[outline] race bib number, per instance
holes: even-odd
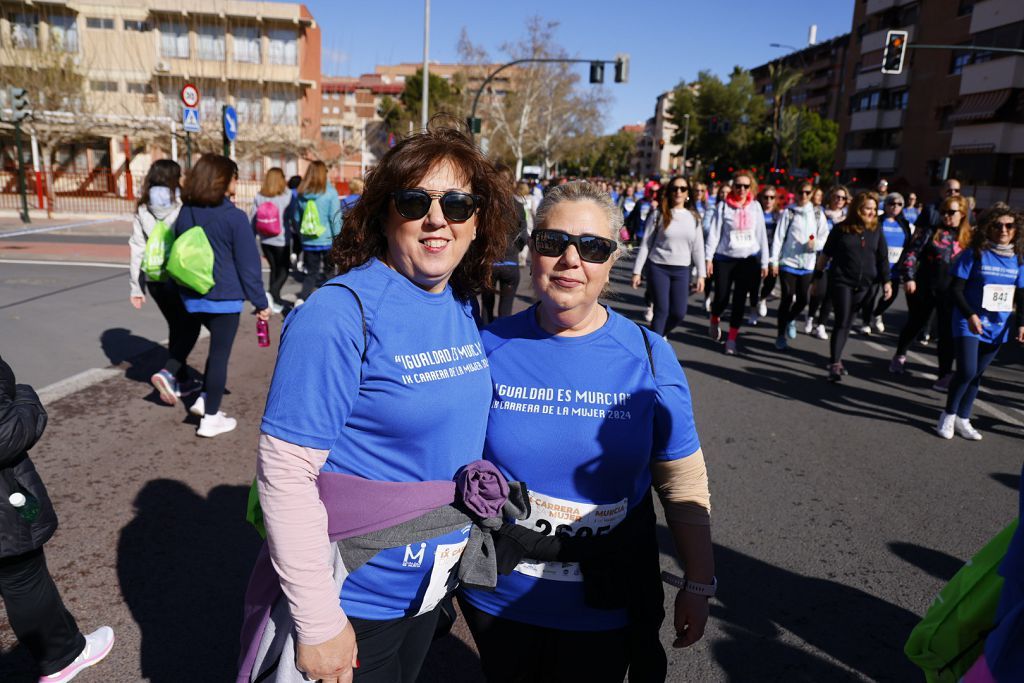
[[[739,247],[753,247],[755,244],[754,234],[752,230],[737,230],[732,230],[730,238],[732,246]]]
[[[469,539],[456,543],[438,545],[435,550],[434,561],[426,591],[420,608],[416,616],[430,612],[450,593],[457,587],[458,581],[456,569]]]
[[[895,265],[899,260],[899,258],[902,253],[902,247],[888,247],[888,260],[891,265]]]
[[[1004,285],[988,284],[983,286],[982,307],[983,309],[990,312],[1012,312],[1013,308],[1013,300],[1015,289],[1014,285]]]
[[[518,523],[547,535],[564,534],[582,538],[606,534],[626,518],[629,499],[624,499],[616,503],[601,505],[572,501],[548,496],[530,491],[531,513],[529,518]],[[516,571],[527,576],[563,581],[580,582],[583,578],[578,563],[544,562],[524,562],[517,565]]]

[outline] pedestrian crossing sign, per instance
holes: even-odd
[[[186,132],[195,133],[201,132],[199,109],[185,106],[183,107],[182,120],[183,128]]]

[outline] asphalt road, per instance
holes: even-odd
[[[908,378],[892,378],[885,369],[904,312],[900,301],[888,317],[889,332],[866,340],[854,335],[847,349],[849,377],[836,387],[825,382],[827,343],[800,335],[788,353],[774,350],[774,326],[760,326],[741,335],[741,355],[730,359],[705,336],[706,317],[694,298],[690,318],[671,338],[689,379],[711,483],[719,590],[705,638],[689,650],[670,652],[672,681],[905,681],[922,679],[901,653],[907,634],[957,567],[1016,515],[1024,429],[1024,352],[1008,347],[986,377],[975,423],[986,437],[981,443],[939,440],[931,430],[943,402],[919,363]],[[51,364],[69,373],[117,360],[116,376],[50,405],[50,428],[32,455],[53,496],[63,525],[46,548],[52,572],[84,631],[110,623],[119,639],[107,661],[77,678],[84,683],[147,680],[166,683],[232,679],[242,593],[258,540],[242,520],[262,405],[274,360],[273,349],[259,349],[244,319],[231,362],[225,411],[240,418],[240,429],[211,441],[194,437],[196,418],[158,403],[146,379],[163,358],[160,348],[146,344],[141,356],[105,353],[102,332],[116,328],[149,343],[166,337],[160,319],[128,308],[122,271],[50,266],[11,271],[5,262],[0,270],[0,322],[0,349],[25,379],[40,383],[58,378]],[[475,654],[462,626],[435,646],[421,679],[457,683],[481,680]],[[0,681],[33,681],[27,660],[0,616]],[[642,298],[627,287],[628,259],[614,272],[614,308],[638,318]],[[46,279],[12,292],[7,279]],[[201,368],[206,343],[201,341],[192,364]],[[674,566],[666,531],[663,564]],[[935,350],[919,347],[915,351],[930,361]],[[529,286],[523,285],[520,306],[529,299]],[[662,640],[672,642],[668,624]]]

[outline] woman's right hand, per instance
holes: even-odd
[[[140,295],[138,296],[130,296],[130,301],[132,306],[136,309],[140,309],[145,302],[145,295]]]
[[[353,668],[358,667],[358,651],[355,633],[351,623],[346,623],[345,628],[336,636],[318,645],[305,645],[297,642],[296,653],[296,667],[311,681],[319,680],[323,683],[350,683],[353,679]]]
[[[916,291],[916,282],[913,280],[908,280],[904,285],[905,290],[908,295],[913,295]]]
[[[980,335],[983,331],[983,327],[980,318],[977,314],[972,314],[968,320],[969,329],[972,333]]]
[[[779,266],[777,265],[773,265],[770,270],[773,277],[778,277],[779,273]]]
[[[712,277],[713,275],[713,262],[711,261],[706,261],[706,276],[708,277]]]
[[[632,277],[632,288],[637,289],[639,288],[642,280],[641,275],[635,273]]]

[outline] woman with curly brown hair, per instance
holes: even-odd
[[[288,317],[261,427],[257,481],[271,559],[293,621],[296,646],[284,651],[279,669],[307,676],[307,680],[414,681],[431,642],[443,600],[454,587],[452,576],[466,545],[471,524],[424,529],[422,536],[395,537],[356,569],[344,556],[342,580],[328,550],[340,527],[362,532],[409,528],[438,503],[437,491],[449,491],[458,469],[482,453],[492,386],[470,302],[492,279],[491,265],[502,258],[515,215],[510,186],[462,133],[448,128],[432,128],[399,141],[367,176],[362,197],[346,217],[345,228],[332,245],[331,257],[340,275],[327,282]],[[343,486],[344,501],[326,495],[328,486]],[[267,667],[250,672],[260,680]]]

